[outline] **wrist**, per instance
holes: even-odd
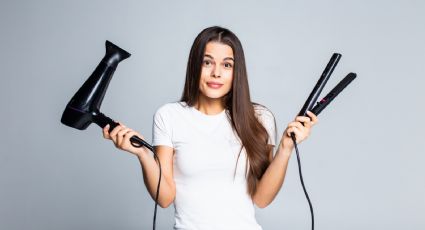
[[[282,143],[281,143],[278,150],[278,154],[288,157],[292,154],[294,147],[295,146],[289,145],[291,146],[285,145]]]
[[[141,160],[150,154],[148,153],[150,152],[146,151],[145,147],[140,147],[142,148],[137,148],[135,152],[134,151],[134,155],[136,155],[139,159],[140,160]]]

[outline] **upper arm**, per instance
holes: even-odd
[[[173,161],[174,149],[171,147],[163,145],[158,145],[160,146],[155,146],[155,151],[157,155],[161,165],[162,175],[166,182],[170,187],[174,194],[175,194],[175,183],[173,177]]]
[[[172,137],[173,135],[173,118],[169,110],[171,105],[168,104],[158,109],[154,116],[153,129],[153,141],[152,145],[155,146],[155,151],[158,158],[160,162],[161,166],[162,177],[165,181],[166,186],[163,188],[167,188],[166,197],[167,197],[163,202],[162,207],[168,207],[172,202],[175,198],[176,192],[176,188],[173,176],[173,170],[174,148]]]
[[[169,186],[175,191],[175,187],[173,177],[173,160],[174,150],[172,140],[172,123],[170,114],[168,111],[169,107],[170,106],[166,105],[157,110],[154,116],[153,129],[153,143],[157,155],[161,164],[162,174],[166,181]]]
[[[274,145],[268,145],[270,149],[269,156],[269,162],[272,162],[273,158],[273,153]]]

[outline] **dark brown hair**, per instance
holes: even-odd
[[[250,96],[244,54],[241,43],[234,33],[227,29],[217,26],[204,29],[196,38],[191,48],[187,66],[186,79],[181,101],[186,103],[189,106],[194,106],[198,99],[200,93],[199,86],[202,65],[206,44],[209,42],[219,42],[228,45],[233,49],[234,57],[234,63],[232,87],[229,93],[224,98],[227,111],[233,128],[236,132],[242,143],[242,147],[246,149],[249,168],[247,178],[248,192],[252,197],[255,193],[258,181],[259,181],[270,163],[269,156],[271,149],[267,143],[269,136],[264,126],[260,123],[255,114],[254,105],[251,101]]]

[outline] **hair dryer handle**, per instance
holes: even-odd
[[[115,127],[119,125],[120,124],[116,122],[112,119],[106,116],[102,113],[97,113],[97,114],[92,117],[94,117],[93,121],[102,128],[109,124],[110,125],[109,132],[111,132]],[[153,153],[153,147],[145,141],[137,136],[135,135],[130,138],[131,145],[137,148],[139,148],[144,146],[151,150]]]

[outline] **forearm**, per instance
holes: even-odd
[[[285,177],[290,156],[294,148],[279,148],[276,153],[271,163],[265,172],[257,185],[257,190],[253,197],[253,201],[258,207],[263,208],[270,204],[274,199],[278,193],[282,186]]]
[[[153,156],[146,154],[139,154],[138,156],[142,169],[143,173],[143,177],[145,185],[153,200],[155,200],[156,196],[158,183],[159,173],[159,167]],[[161,207],[164,208],[168,207],[173,201],[175,196],[175,192],[166,180],[162,174],[161,176],[160,191],[159,193],[158,202]]]

